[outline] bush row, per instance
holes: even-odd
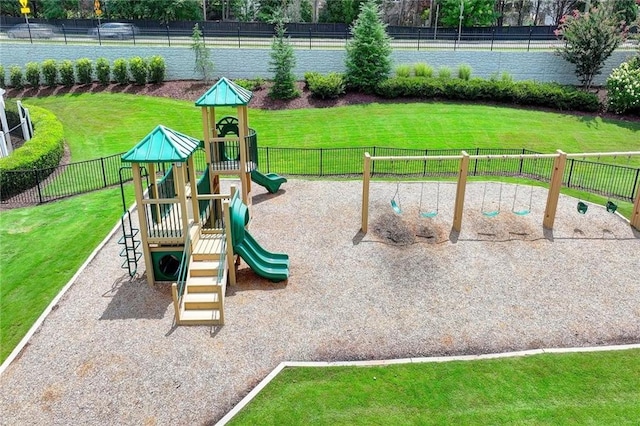
[[[475,101],[487,101],[525,105],[545,107],[561,110],[574,110],[590,112],[596,112],[601,108],[597,95],[579,90],[571,86],[564,86],[554,83],[541,83],[530,81],[513,82],[508,79],[497,80],[471,79],[472,80],[411,77],[395,77],[382,82],[377,88],[376,94],[386,98],[408,97],[426,99],[441,99]]]
[[[10,172],[19,170],[48,169],[46,174],[39,173],[38,178],[43,179],[57,167],[64,153],[63,132],[63,126],[51,112],[38,107],[30,106],[29,110],[34,132],[33,138],[17,149],[9,156],[0,159],[0,186],[2,190],[3,198],[17,194],[34,186],[36,182],[34,178],[23,173],[15,174]]]
[[[89,84],[95,81],[105,85],[115,80],[118,84],[127,84],[132,81],[136,84],[142,85],[148,83],[160,83],[165,80],[166,72],[166,66],[164,58],[160,56],[153,56],[147,59],[137,56],[129,59],[121,58],[114,60],[112,65],[106,58],[99,58],[94,62],[87,58],[82,58],[75,61],[65,60],[58,62],[52,59],[45,60],[41,64],[36,62],[30,62],[25,65],[24,71],[19,66],[14,65],[9,68],[9,85],[15,88],[22,88],[25,83],[33,87],[37,87],[42,83],[51,87],[59,84],[70,86],[77,83],[82,84]],[[5,87],[5,68],[0,64],[0,87]]]

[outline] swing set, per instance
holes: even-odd
[[[470,160],[515,159],[534,159],[534,165],[540,158],[549,158],[554,160],[549,179],[549,186],[543,221],[544,228],[553,229],[560,191],[563,184],[563,175],[567,159],[593,157],[608,157],[627,156],[630,160],[631,156],[640,156],[640,151],[568,154],[559,150],[552,154],[481,155],[469,155],[463,150],[460,155],[440,156],[381,156],[373,157],[368,153],[364,153],[361,231],[367,233],[368,227],[369,192],[371,178],[372,162],[377,161],[389,161],[393,164],[398,161],[458,160],[459,164],[452,229],[458,232],[461,231],[465,194]],[[521,184],[516,184],[511,210],[514,215],[523,216],[530,214],[532,210],[533,186],[527,187]],[[421,182],[421,188],[419,210],[419,217],[426,218],[433,218],[438,215],[440,204],[440,182],[437,182],[435,194],[435,209],[423,209],[423,203],[425,199],[425,182]],[[485,181],[481,211],[484,216],[493,218],[500,214],[503,195],[503,183],[495,183],[500,186],[497,191],[498,197],[496,208],[490,210],[485,203],[489,193],[487,189],[490,183]],[[635,197],[630,222],[631,226],[640,230],[640,189]],[[400,200],[400,178],[398,177],[394,194],[390,201],[391,208],[397,214],[404,214]],[[616,213],[618,206],[610,198],[605,205],[606,210],[611,213]],[[579,199],[577,207],[579,213],[585,214],[588,208],[587,204]],[[615,176],[611,174],[609,183],[612,184]],[[517,208],[518,203],[522,208]]]

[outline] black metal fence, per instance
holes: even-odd
[[[274,31],[273,24],[258,22],[243,22],[183,21],[164,24],[154,21],[128,21],[136,26],[136,30],[129,33],[103,31],[102,33],[95,30],[98,24],[98,20],[50,20],[34,19],[29,22],[50,25],[54,32],[41,39],[43,32],[31,34],[24,31],[17,33],[10,31],[13,26],[24,22],[22,18],[0,17],[0,32],[7,32],[8,37],[16,36],[28,43],[55,42],[69,44],[79,43],[114,44],[165,46],[187,45],[191,43],[192,29],[196,23],[200,26],[206,45],[212,47],[269,48]],[[554,33],[556,26],[500,27],[485,27],[453,28],[388,26],[387,31],[392,39],[392,47],[399,49],[421,50],[428,49],[493,49],[498,47],[505,48],[530,49],[554,47],[561,44]],[[331,48],[344,48],[346,41],[351,37],[349,28],[347,24],[299,23],[288,23],[287,34],[291,39],[291,44],[297,49]]]
[[[292,148],[258,147],[258,167],[263,173],[274,172],[289,176],[358,178],[362,176],[364,152],[368,152],[373,156],[460,156],[461,149],[407,149],[371,146],[347,148]],[[31,179],[32,188],[19,194],[8,194],[4,188],[0,191],[1,201],[5,207],[17,207],[41,204],[62,198],[116,185],[120,182],[119,169],[123,165],[120,160],[121,154],[60,166],[54,169],[2,172],[12,174],[15,179]],[[574,159],[568,159],[562,183],[565,187],[598,194],[627,201],[633,201],[640,185],[640,168]],[[553,166],[553,158],[512,158],[506,159],[472,159],[469,169],[469,177],[508,177],[529,179],[548,183]],[[382,178],[453,178],[458,175],[459,159],[426,160],[405,160],[374,162],[372,166],[372,176]],[[540,153],[525,149],[489,149],[474,148],[464,150],[471,155],[515,155]],[[195,156],[198,170],[205,170],[204,157],[200,152]],[[126,168],[124,176],[127,181],[131,180],[131,170]]]

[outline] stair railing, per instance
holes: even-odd
[[[186,234],[185,243],[183,253],[178,271],[177,281],[172,284],[172,296],[174,305],[175,317],[177,322],[180,322],[180,309],[188,275],[188,268],[192,252],[191,243],[191,235],[190,228]]]

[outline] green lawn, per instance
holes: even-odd
[[[328,148],[374,145],[388,147],[431,149],[458,148],[526,148],[543,152],[554,152],[557,148],[569,152],[620,151],[640,149],[640,124],[503,107],[446,103],[414,103],[410,104],[374,104],[344,107],[270,111],[249,109],[249,123],[258,133],[260,146]],[[203,138],[200,110],[190,102],[123,94],[81,94],[29,99],[24,102],[49,109],[62,121],[74,161],[82,161],[129,150],[159,123],[197,138]],[[231,108],[216,109],[217,118],[227,115],[235,115]],[[630,164],[640,166],[640,158],[635,157]]]
[[[635,425],[640,417],[640,349],[593,353],[551,354],[481,361],[393,365],[381,367],[288,368],[283,370],[256,398],[228,424],[235,425],[432,425],[541,424],[604,424]]]
[[[47,306],[116,223],[122,213],[120,187],[91,193],[40,206],[0,212],[0,275],[2,283],[0,288],[0,363],[7,357]],[[132,188],[128,188],[128,201],[133,199]]]

